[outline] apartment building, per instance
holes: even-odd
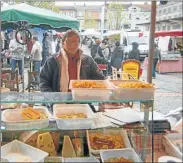
[[[167,31],[178,30],[182,30],[183,26],[183,22],[182,7],[183,7],[182,2],[171,2],[167,1],[169,2],[165,5],[161,5],[159,4],[157,8],[156,23],[156,31]],[[150,17],[149,20],[139,23],[138,24],[139,26],[143,26],[146,30],[149,30],[150,26]]]

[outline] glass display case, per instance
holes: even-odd
[[[48,123],[47,127],[39,127],[40,124],[30,126],[30,123],[27,128],[25,124],[18,128],[15,123],[9,126],[8,127],[7,122],[1,122],[1,131],[2,135],[1,140],[1,145],[5,144],[12,141],[16,139],[20,139],[22,132],[28,131],[51,132],[59,133],[59,140],[57,143],[58,148],[57,149],[57,155],[53,157],[49,156],[47,159],[50,161],[55,162],[52,160],[63,158],[61,153],[63,149],[63,139],[65,139],[65,135],[69,136],[70,138],[74,138],[78,137],[82,139],[84,151],[82,156],[85,157],[93,156],[102,161],[101,155],[93,153],[89,142],[88,133],[93,132],[100,132],[104,133],[110,130],[114,130],[121,131],[126,133],[125,144],[128,138],[129,144],[124,148],[129,148],[134,150],[138,157],[139,161],[144,162],[153,162],[153,131],[150,133],[148,129],[149,125],[149,112],[153,111],[153,107],[154,99],[142,100],[123,100],[112,95],[108,99],[102,100],[98,99],[92,100],[77,100],[73,99],[71,92],[65,93],[58,92],[52,93],[40,92],[30,93],[8,92],[1,92],[1,104],[8,104],[12,103],[17,104],[23,104],[25,103],[29,105],[39,106],[43,106],[47,108],[49,112]],[[84,128],[66,129],[60,130],[53,116],[53,108],[54,104],[70,104],[74,105],[81,104],[86,104],[90,106],[98,106],[102,103],[127,103],[132,102],[140,108],[139,112],[143,112],[143,119],[141,122],[137,122],[122,124],[114,123],[120,120],[113,119],[109,125],[106,124],[100,116],[104,113],[92,108],[96,117],[95,123],[92,126]],[[7,109],[1,107],[1,114]],[[111,148],[110,150],[116,150]],[[4,115],[3,113],[1,117]],[[17,106],[20,107],[20,105]]]

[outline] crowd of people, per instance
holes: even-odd
[[[56,43],[54,48],[55,54],[53,54],[53,47],[51,42],[49,38],[49,33],[45,33],[41,44],[38,40],[38,37],[34,36],[31,39],[26,45],[19,44],[17,40],[22,41],[20,36],[10,38],[9,45],[6,43],[4,50],[7,50],[9,55],[8,56],[7,63],[11,64],[12,69],[14,72],[18,63],[19,74],[21,77],[23,72],[22,61],[25,51],[29,52],[30,60],[33,65],[32,71],[42,73],[40,74],[41,90],[47,90],[44,85],[56,87],[52,89],[58,92],[59,79],[60,80],[65,80],[67,84],[68,77],[70,79],[82,78],[80,79],[91,79],[97,77],[102,78],[99,70],[97,64],[103,64],[107,65],[107,71],[109,76],[112,72],[112,66],[118,70],[120,69],[122,64],[123,60],[130,59],[134,59],[140,61],[140,52],[138,48],[138,43],[134,42],[132,45],[132,50],[127,54],[124,53],[124,49],[120,42],[118,41],[111,45],[109,38],[105,38],[102,40],[93,36],[90,40],[90,54],[84,55],[81,50],[82,46],[87,44],[87,36],[81,39],[80,34],[73,30],[68,30],[61,39],[61,37],[56,38]],[[160,51],[155,43],[155,50],[153,70],[153,77],[155,77],[156,64],[161,58]],[[61,85],[61,89],[65,90],[66,85]],[[51,80],[47,75],[52,76]],[[72,54],[78,52],[76,56]],[[11,62],[8,62],[9,58],[11,58]],[[58,67],[63,67],[59,71]],[[58,81],[55,79],[60,76]],[[71,52],[75,50],[73,49],[77,49],[75,52]],[[64,61],[60,59],[64,57]],[[60,53],[63,57],[60,58]],[[81,68],[86,66],[88,68]],[[40,70],[42,65],[42,71]],[[67,56],[66,52],[69,54]],[[57,56],[58,58],[54,58]]]

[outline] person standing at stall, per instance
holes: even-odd
[[[17,40],[18,40],[21,42],[20,36],[17,36],[17,39],[16,41],[16,38],[15,38],[10,41],[9,48],[10,51],[12,56],[11,61],[11,66],[13,71],[15,71],[16,67],[17,63],[18,64],[19,74],[21,77],[22,80],[23,67],[22,66],[22,61],[24,58],[24,53],[23,55],[24,50],[24,46],[18,43]]]
[[[84,55],[82,50],[80,48],[79,50],[80,42],[80,36],[77,31],[72,30],[68,30],[64,35],[62,39],[62,43],[63,47],[61,50],[59,55],[55,57],[53,56],[49,57],[46,61],[41,71],[40,76],[40,83],[39,87],[42,92],[68,92],[69,90],[69,86],[70,80],[88,79],[103,80],[104,78],[102,72],[98,67],[94,60],[89,56],[88,55]]]
[[[42,59],[43,57],[42,64],[43,66],[45,62],[48,57],[51,56],[52,52],[52,45],[50,40],[49,39],[49,34],[47,33],[45,33],[42,44],[42,50],[43,48],[42,55]]]
[[[32,40],[33,46],[31,52],[32,59],[33,63],[33,71],[36,72],[40,72],[41,65],[42,59],[42,50],[41,45],[38,40],[38,38],[34,36]]]
[[[159,59],[159,62],[161,62],[161,56],[159,48],[158,50],[158,46],[155,42],[154,47],[154,54],[153,65],[152,78],[154,78],[155,80],[156,76],[156,67]]]

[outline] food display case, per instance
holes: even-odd
[[[1,122],[1,129],[2,135],[1,140],[1,150],[4,144],[8,145],[14,141],[17,140],[21,141],[24,145],[30,146],[46,153],[44,158],[44,162],[70,162],[75,161],[82,162],[92,162],[97,159],[100,162],[105,162],[105,159],[110,159],[108,152],[111,156],[111,159],[118,156],[122,159],[126,159],[133,162],[145,162],[147,153],[152,155],[152,158],[147,161],[153,162],[153,146],[148,146],[149,136],[150,134],[148,130],[149,122],[149,112],[153,110],[153,105],[154,97],[146,99],[129,99],[123,98],[123,96],[116,95],[114,86],[107,90],[108,93],[104,99],[98,98],[85,98],[81,99],[73,98],[72,92],[63,93],[61,92],[39,92],[31,93],[5,92],[1,93],[1,103],[7,104],[12,103],[16,103],[19,110],[23,112],[20,114],[26,118],[31,118],[24,122],[25,121],[14,122],[13,128],[6,123],[9,123],[7,119]],[[120,125],[114,123],[104,116],[102,112],[97,111],[91,107],[104,103],[126,103],[131,102],[144,108],[140,108],[144,113],[144,121],[139,123],[124,124]],[[40,112],[34,112],[35,109],[45,106],[46,110],[45,124],[41,127],[37,121],[42,116]],[[133,134],[137,132],[142,134],[144,139],[140,142],[141,144],[142,150],[136,149],[137,145],[134,142]],[[28,104],[28,110],[24,116],[24,112],[25,108],[20,107],[25,104]],[[7,159],[6,161],[12,161],[1,155],[1,159]],[[1,110],[3,116],[5,115],[6,109]],[[34,125],[29,125],[24,123],[31,123],[31,119]],[[6,151],[7,153],[12,155],[12,151]],[[18,153],[19,151],[14,150],[13,153]],[[7,111],[11,113],[11,109]],[[12,111],[16,111],[13,108]],[[69,108],[71,112],[68,112]],[[76,122],[76,125],[72,124]],[[17,162],[19,161],[15,160],[13,161]],[[101,94],[103,93],[101,89]],[[118,96],[118,98],[114,97]],[[32,157],[32,161],[34,161]]]

